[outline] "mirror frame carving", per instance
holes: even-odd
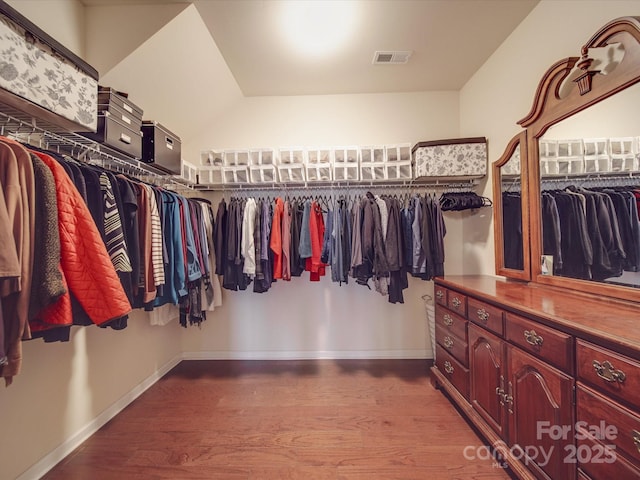
[[[526,132],[522,131],[511,139],[502,156],[492,164],[494,224],[495,254],[495,263],[496,273],[507,277],[522,280],[531,280],[529,220],[528,189]],[[502,197],[502,179],[501,168],[509,162],[518,145],[520,149],[520,183],[521,187],[522,235],[523,269],[519,270],[505,267],[504,254],[503,210]]]
[[[557,62],[549,68],[540,81],[529,114],[517,123],[526,129],[524,143],[521,139],[521,145],[526,145],[527,155],[527,164],[522,166],[523,175],[522,182],[527,184],[530,249],[531,281],[535,282],[638,302],[640,301],[640,289],[565,277],[542,275],[540,262],[533,259],[541,259],[542,248],[541,205],[539,200],[541,195],[538,141],[551,126],[615,94],[640,81],[640,17],[622,17],[611,21],[598,30],[581,49],[581,57],[570,57]],[[589,57],[589,49],[605,47],[614,44],[621,44],[624,49],[624,56],[614,70],[604,76],[592,68],[594,60]],[[568,92],[561,98],[559,89],[575,67],[582,70],[569,88],[565,87]],[[495,237],[496,245],[503,243],[502,237]],[[495,172],[494,174],[494,206],[496,201]],[[496,217],[495,224],[502,223],[501,217]],[[510,270],[506,276],[515,278]],[[523,190],[523,203],[525,195]]]

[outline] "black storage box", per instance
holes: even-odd
[[[142,124],[143,110],[128,99],[128,94],[117,91],[109,87],[99,86],[98,93],[98,110],[100,114],[106,111],[120,115],[123,122],[129,124],[131,129],[138,130]]]
[[[181,143],[180,138],[168,130],[163,126],[157,122],[149,121],[143,121],[142,126],[143,139],[142,140],[142,161],[149,164],[170,174],[180,175],[182,173],[181,156]]]
[[[133,130],[120,119],[108,112],[105,112],[98,115],[98,128],[96,133],[83,133],[81,134],[96,141],[97,142],[113,148],[128,155],[136,159],[140,159],[142,154],[142,135],[139,129]]]

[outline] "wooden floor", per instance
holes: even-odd
[[[467,460],[463,452],[474,452],[482,443],[446,398],[429,383],[425,360],[322,360],[318,361],[184,361],[170,372],[42,478],[49,480],[103,479],[134,480],[242,479],[365,480],[380,479],[427,480],[509,479],[508,474],[490,460]]]

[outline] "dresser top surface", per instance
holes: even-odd
[[[500,277],[463,275],[439,277],[435,280],[436,284],[461,291],[487,301],[496,303],[513,312],[525,315],[582,338],[622,349],[629,354],[640,357],[640,303],[625,302],[613,299],[536,284],[507,280]]]

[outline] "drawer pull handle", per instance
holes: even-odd
[[[611,362],[607,361],[601,363],[595,360],[593,362],[593,366],[598,377],[610,383],[616,382],[623,383],[627,377],[623,371],[615,369]]]
[[[443,322],[446,326],[450,326],[453,324],[453,320],[451,316],[447,314],[445,314],[443,318]]]
[[[539,347],[542,346],[543,342],[543,337],[539,335],[534,331],[536,330],[525,330],[524,333],[525,340],[531,345],[535,347]]]
[[[449,361],[445,361],[444,363],[444,367],[445,371],[447,374],[451,374],[454,372],[454,368],[450,362]]]
[[[478,319],[482,322],[486,324],[489,318],[490,314],[485,309],[481,308],[482,309],[478,309],[476,313],[477,313]]]
[[[639,453],[640,453],[640,432],[636,430],[632,430],[632,436],[634,444],[636,447]]]
[[[436,293],[436,296],[438,300],[442,300],[444,296],[444,292],[442,290],[438,290]]]
[[[457,297],[454,297],[452,301],[452,304],[454,308],[458,309],[462,304],[461,300]]]
[[[445,348],[450,349],[453,347],[454,343],[453,339],[451,337],[447,336],[445,336],[444,340],[444,344]]]

